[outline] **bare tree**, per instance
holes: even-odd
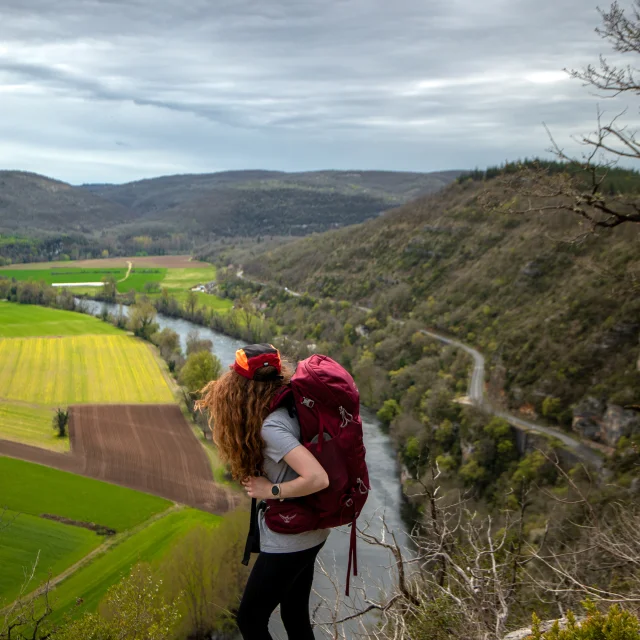
[[[548,130],[552,145],[551,150],[559,160],[566,163],[566,172],[552,173],[543,165],[523,168],[517,172],[505,174],[498,179],[503,192],[515,196],[514,201],[502,209],[512,213],[532,213],[565,211],[579,216],[591,231],[601,228],[611,229],[626,223],[640,223],[640,197],[634,194],[619,194],[607,181],[611,176],[611,172],[621,160],[627,164],[640,160],[640,141],[637,130],[625,124],[626,108],[608,120],[604,120],[604,113],[599,109],[595,131],[579,137],[577,141],[584,147],[582,157],[573,157],[559,145]],[[621,96],[630,99],[640,96],[640,71],[631,63],[622,67],[609,62],[605,56],[600,56],[599,63],[579,70],[565,69],[570,76],[597,92],[605,99]],[[609,10],[599,10],[603,24],[595,30],[619,54],[640,55],[640,0],[634,0],[633,7],[628,13],[615,1]],[[499,204],[490,197],[487,204]]]
[[[425,508],[423,519],[412,533],[413,550],[406,551],[383,520],[378,534],[370,523],[358,533],[367,543],[388,549],[392,560],[389,569],[394,579],[394,588],[385,590],[367,580],[358,585],[360,607],[340,606],[341,587],[335,582],[334,597],[325,593],[314,614],[317,628],[334,640],[344,640],[348,637],[375,638],[379,640],[443,640],[454,637],[482,640],[502,640],[509,631],[528,625],[535,610],[564,618],[569,610],[578,608],[586,598],[598,605],[619,604],[637,614],[640,607],[640,507],[631,501],[616,500],[599,505],[597,491],[592,495],[584,488],[592,486],[586,470],[583,484],[560,467],[557,459],[547,458],[558,468],[568,490],[565,499],[549,493],[547,499],[558,507],[534,542],[526,528],[527,516],[536,490],[543,491],[525,481],[511,491],[517,509],[482,518],[471,509],[464,496],[441,495],[438,469],[430,469],[426,479],[416,481],[421,485]],[[345,625],[358,624],[347,633]],[[333,573],[320,568],[326,577]]]
[[[50,623],[49,618],[52,612],[50,601],[50,584],[48,580],[35,591],[31,593],[39,560],[39,553],[31,567],[27,571],[18,596],[10,605],[0,611],[0,640],[47,640],[54,637],[56,626]]]
[[[562,523],[562,535],[557,537],[566,539],[570,543],[543,549],[532,550],[532,563],[527,569],[527,575],[537,592],[553,599],[562,615],[567,608],[587,599],[597,603],[619,604],[640,615],[640,506],[635,499],[621,500],[619,496],[598,508],[589,494],[580,487],[573,477],[557,465],[571,492],[570,498],[561,499],[556,496],[548,496],[573,511]]]
[[[362,636],[388,640],[438,640],[453,637],[459,637],[497,640],[502,638],[517,616],[519,600],[528,583],[523,567],[530,561],[531,551],[525,546],[524,519],[529,503],[529,487],[521,486],[518,496],[519,512],[501,514],[500,518],[480,517],[469,508],[463,495],[454,499],[440,495],[439,470],[435,468],[429,471],[429,481],[420,481],[426,501],[426,514],[422,523],[412,532],[413,551],[407,552],[383,519],[379,534],[374,532],[371,523],[358,532],[365,542],[387,549],[392,559],[391,571],[395,579],[395,587],[381,596],[379,587],[372,585],[378,595],[374,597],[364,584],[360,600],[366,604],[359,610],[327,618],[326,614],[317,616],[318,625],[328,636],[337,640],[345,637],[341,625],[359,619],[368,614],[377,614],[378,625],[367,629]],[[326,599],[324,609],[330,610],[333,603]]]

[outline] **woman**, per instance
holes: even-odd
[[[327,488],[329,481],[326,472],[316,459],[300,442],[300,424],[285,407],[270,411],[274,398],[290,380],[293,371],[280,358],[279,352],[272,345],[250,345],[238,351],[230,371],[205,387],[200,406],[208,409],[214,438],[224,462],[228,464],[234,478],[240,481],[249,496],[258,500],[295,498],[309,495]],[[267,528],[262,510],[259,517],[260,552],[247,583],[236,621],[245,640],[273,640],[268,630],[269,618],[279,603],[283,623],[290,640],[314,640],[309,611],[309,600],[314,573],[315,559],[330,532],[324,529],[297,534],[277,534]]]

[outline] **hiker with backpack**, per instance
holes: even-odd
[[[251,552],[258,553],[237,614],[237,622],[244,640],[272,640],[267,626],[272,613],[279,604],[282,618],[289,640],[314,640],[309,605],[316,557],[328,537],[330,528],[346,524],[351,526],[347,580],[347,594],[351,568],[357,576],[356,541],[356,521],[367,497],[369,485],[359,412],[359,394],[351,376],[336,362],[325,356],[315,355],[299,363],[295,374],[272,345],[248,345],[239,351],[229,371],[203,389],[199,407],[208,409],[214,439],[234,478],[240,481],[252,502],[250,525],[243,563],[248,564]]]

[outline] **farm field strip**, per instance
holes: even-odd
[[[216,268],[212,266],[205,268],[195,268],[173,269],[168,269],[164,280],[161,285],[170,291],[181,290],[187,290],[199,284],[203,284],[214,280],[216,275]]]
[[[119,532],[132,528],[170,507],[172,503],[162,498],[94,479],[71,473],[39,464],[0,455],[0,497],[2,506],[14,511],[37,516],[48,513],[84,522],[92,522],[112,528]],[[57,458],[72,462],[73,456],[43,451],[44,458],[50,464]]]
[[[83,472],[90,476],[160,495],[178,502],[216,513],[226,512],[231,505],[229,491],[215,484],[209,458],[177,405],[77,405],[71,407],[70,432],[74,454],[84,460]]]
[[[21,442],[35,446],[43,446],[54,451],[64,452],[69,450],[69,438],[58,438],[52,428],[52,419],[53,413],[51,409],[30,406],[16,402],[10,402],[0,397],[0,437],[15,442]]]
[[[0,306],[0,337],[34,337],[57,336],[92,335],[122,335],[121,331],[97,318],[87,315],[74,312],[54,309],[32,305],[22,305],[13,303],[3,302]]]
[[[158,287],[162,286],[168,270],[161,268],[136,268],[134,265],[128,277],[124,278],[117,283],[117,288],[118,292],[123,293],[133,290],[140,293],[144,292],[146,283],[156,283]]]
[[[61,621],[67,613],[72,613],[74,618],[90,611],[95,611],[108,588],[127,575],[137,562],[152,562],[160,560],[173,543],[195,526],[200,525],[216,527],[221,517],[191,509],[181,509],[157,519],[112,547],[105,553],[99,555],[87,565],[80,568],[54,588],[53,595],[56,602],[55,612],[52,617],[53,621]],[[83,600],[77,606],[78,598]]]
[[[4,514],[5,522],[11,523],[2,531],[0,549],[0,609],[5,604],[9,604],[18,594],[26,574],[38,559],[34,577],[34,585],[40,584],[50,574],[57,575],[80,560],[103,542],[103,538],[92,531],[82,528],[68,525],[27,514],[10,511]]]
[[[97,402],[104,403],[156,403],[171,402],[175,399],[153,354],[147,345],[128,336],[118,335],[114,336],[76,336],[53,339],[45,338],[0,338],[0,397],[8,399],[49,405]]]
[[[12,278],[19,281],[43,281],[47,284],[73,283],[90,282],[101,282],[102,278],[106,276],[111,276],[117,280],[124,278],[127,272],[127,268],[119,269],[108,268],[102,269],[88,269],[69,267],[58,267],[49,269],[26,269],[18,268],[4,269],[0,270],[0,275],[8,278]]]

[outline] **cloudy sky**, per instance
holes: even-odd
[[[595,0],[54,0],[0,0],[0,168],[31,170],[71,182],[120,182],[165,174],[252,168],[306,170],[322,168],[416,170],[421,171],[482,166],[528,155],[542,155],[549,144],[542,123],[546,122],[561,143],[570,146],[570,135],[592,130],[598,99],[562,72],[563,67],[582,67],[608,48],[593,31],[599,22]]]

